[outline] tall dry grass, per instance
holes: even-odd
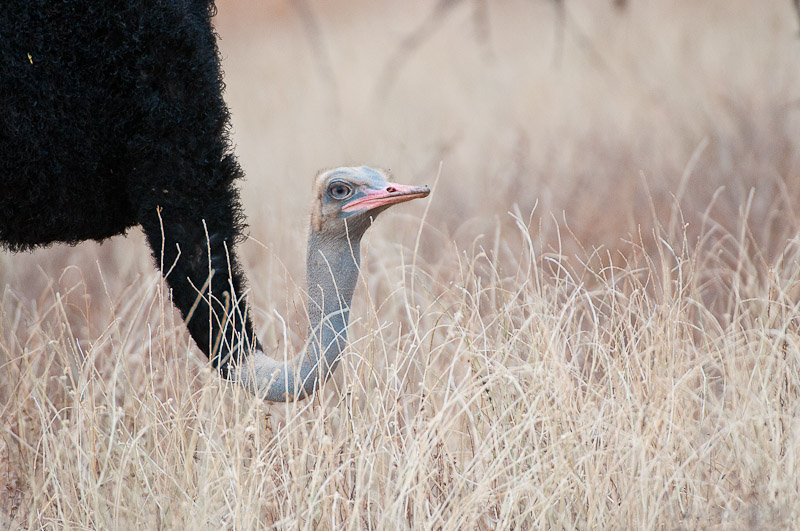
[[[0,524],[12,528],[50,528],[557,529],[792,528],[800,517],[800,375],[798,198],[798,26],[789,2],[629,2],[622,11],[607,3],[565,2],[561,13],[549,2],[452,2],[447,10],[423,0],[405,3],[311,2],[306,10],[281,2],[221,2],[218,22],[238,153],[249,177],[243,186],[252,239],[242,246],[256,318],[265,346],[292,351],[301,346],[304,230],[311,177],[319,167],[362,162],[391,167],[400,181],[436,184],[430,199],[385,213],[365,240],[363,271],[352,314],[351,340],[338,373],[312,401],[267,405],[215,377],[191,343],[137,232],[105,243],[0,256]]]

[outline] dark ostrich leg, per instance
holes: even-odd
[[[190,205],[172,206],[166,200],[163,205],[157,205],[149,212],[142,212],[141,221],[157,265],[162,271],[171,290],[174,304],[179,308],[193,339],[223,377],[228,378],[230,366],[236,364],[254,348],[260,349],[248,312],[244,295],[245,283],[234,250],[237,234],[235,194],[227,186],[215,193],[204,193]]]

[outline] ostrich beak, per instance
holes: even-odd
[[[372,188],[368,188],[364,190],[362,195],[341,208],[346,212],[375,210],[374,209],[408,201],[418,198],[422,198],[428,196],[430,192],[430,188],[426,186],[411,186],[393,183],[383,183],[380,189]]]

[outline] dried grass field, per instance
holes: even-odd
[[[470,1],[415,0],[410,2],[221,0],[217,22],[237,153],[248,178],[242,185],[250,238],[240,247],[260,338],[278,352],[300,349],[305,331],[303,265],[312,178],[320,167],[367,164],[391,169],[398,182],[432,185],[432,196],[384,213],[364,240],[362,275],[355,295],[348,350],[336,375],[314,399],[292,404],[265,404],[216,376],[189,337],[137,229],[123,238],[0,256],[0,527],[18,529],[788,529],[800,522],[800,46],[797,15],[790,0]]]

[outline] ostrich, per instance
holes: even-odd
[[[245,280],[234,249],[245,228],[236,182],[244,176],[229,141],[229,113],[222,96],[223,84],[216,38],[211,21],[215,8],[212,0],[132,0],[128,3],[57,0],[9,0],[0,11],[0,247],[17,252],[60,242],[74,244],[87,239],[102,240],[139,225],[172,292],[172,300],[185,319],[190,335],[221,375],[269,398],[284,400],[308,396],[318,385],[314,375],[328,376],[342,345],[346,313],[357,273],[358,240],[372,217],[389,205],[426,194],[425,189],[388,184],[382,173],[364,168],[334,170],[325,174],[339,184],[330,192],[318,180],[319,204],[314,213],[309,249],[311,335],[317,334],[294,367],[269,360],[258,343],[244,297]],[[350,263],[336,243],[346,242],[351,255]],[[316,372],[317,360],[326,359]]]
[[[280,362],[268,357],[259,349],[240,365],[235,378],[256,394],[270,401],[281,401],[304,398],[314,393],[320,383],[325,381],[335,369],[346,340],[350,304],[359,273],[360,240],[376,216],[391,205],[427,196],[431,190],[426,186],[409,186],[388,182],[384,172],[363,166],[354,168],[339,168],[321,173],[316,180],[314,188],[315,192],[307,250],[306,275],[308,297],[307,308],[309,319],[308,335],[303,352],[294,359]]]

